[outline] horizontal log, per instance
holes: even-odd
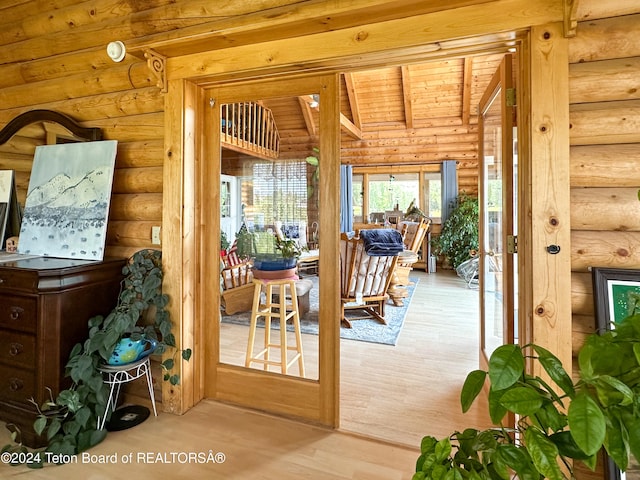
[[[62,6],[52,6],[47,2],[47,8],[38,8],[35,4],[31,6],[32,10],[18,21],[11,21],[3,17],[0,26],[0,44],[6,44],[39,36],[67,30],[71,28],[79,29],[84,26],[118,19],[168,3],[167,0],[147,0],[134,2],[119,0],[101,0],[97,2],[72,2],[56,0],[55,4],[62,3]],[[15,14],[8,14],[8,18],[12,18]],[[22,9],[12,9],[15,10],[22,11]]]
[[[609,2],[589,2],[590,6],[594,7],[598,5],[607,11],[606,18],[598,20],[591,20],[598,17],[598,13],[578,25],[578,34],[569,40],[569,62],[574,63],[624,57],[633,57],[640,56],[640,39],[637,33],[637,28],[640,17],[636,0],[624,0],[628,5],[621,10],[630,13],[636,13],[636,15],[620,16],[615,15],[627,15],[623,13],[614,14],[614,6]],[[626,11],[630,8],[634,8],[631,12]],[[579,2],[579,10],[583,5]]]
[[[640,203],[638,199],[638,188],[572,188],[570,194],[571,207],[570,216],[572,230],[607,231],[633,231],[640,232]]]
[[[149,141],[118,142],[118,151],[116,161],[116,168],[147,167],[162,166],[164,161],[164,155],[163,157],[164,147],[163,140],[147,140]]]
[[[623,144],[601,145],[572,146],[570,150],[570,175],[571,187],[634,187],[640,185],[640,172],[637,167],[640,163],[640,143],[634,144]]]
[[[114,67],[113,62],[106,53],[106,46],[102,45],[97,48],[80,51],[75,51],[67,54],[36,59],[31,61],[17,64],[8,64],[0,65],[0,88],[15,86],[53,79],[60,79],[79,74],[85,74],[89,71],[97,71]],[[119,65],[126,65],[141,62],[139,57],[127,56]]]
[[[637,80],[640,76],[640,57],[632,58],[616,59],[581,63],[570,65],[569,74],[569,89],[570,103],[587,103],[620,100],[640,99],[640,88],[636,88]]]
[[[570,141],[572,145],[631,143],[640,142],[640,100],[628,100],[626,101],[617,101],[574,105],[570,106]]]
[[[571,342],[572,357],[577,357],[579,353],[580,349],[584,344],[588,336],[588,334],[578,330],[572,331],[571,340],[572,344]],[[580,319],[577,319],[576,322],[580,322]],[[603,477],[599,477],[600,479]]]
[[[107,231],[107,245],[114,246],[122,246],[127,247],[136,246],[142,248],[156,248],[151,243],[151,232],[153,226],[161,226],[161,222],[151,221],[109,221]]]
[[[460,143],[448,146],[436,144],[426,144],[421,147],[410,145],[387,146],[379,147],[371,145],[363,145],[360,149],[346,148],[341,148],[341,156],[346,156],[354,158],[363,157],[394,155],[417,155],[424,153],[441,151],[458,152],[477,152],[478,147],[477,142],[473,144],[469,143]]]
[[[13,170],[25,172],[30,172],[32,167],[34,156],[28,154],[10,153],[6,153],[2,152],[4,153],[0,153],[0,170]]]
[[[143,220],[159,222],[162,220],[162,193],[145,193],[141,194],[113,194],[111,200],[109,219],[111,221],[134,221]]]
[[[135,115],[111,119],[96,120],[91,122],[91,126],[101,128],[104,140],[116,140],[126,142],[156,140],[164,137],[164,113],[151,113],[149,114]]]
[[[573,271],[586,272],[591,267],[626,268],[640,269],[640,232],[582,231],[571,231],[571,266]]]
[[[82,3],[79,8],[84,8],[82,16],[86,21],[79,21],[80,26],[76,26],[73,21],[64,21],[56,27],[49,17],[44,19],[39,31],[35,26],[34,36],[28,37],[24,35],[16,41],[9,43],[5,40],[0,48],[0,57],[7,63],[28,61],[34,58],[39,58],[67,53],[72,51],[93,48],[106,43],[104,39],[117,39],[126,40],[150,34],[192,26],[220,17],[225,9],[231,14],[242,14],[244,5],[238,5],[236,1],[228,4],[213,5],[206,0],[185,0],[178,3],[171,2],[167,5],[138,12],[133,12],[126,16],[127,22],[123,21],[118,12],[119,7],[115,8],[113,13],[103,12],[100,8],[96,11],[93,4]],[[126,12],[131,2],[123,0],[119,2]],[[93,21],[91,11],[93,16],[105,13],[109,16]],[[250,8],[255,9],[260,7],[259,2],[251,2]],[[86,5],[91,5],[88,10]]]
[[[12,24],[23,20],[36,12],[49,8],[53,10],[62,9],[68,6],[76,4],[78,0],[50,0],[46,2],[35,0],[12,0],[10,1],[3,1],[0,10],[0,18],[3,24]]]
[[[67,115],[79,122],[84,127],[95,127],[92,123],[98,120],[113,119],[125,116],[164,112],[164,97],[158,94],[158,87],[150,87],[145,89],[124,91],[69,100],[65,100],[38,105],[38,108],[54,110]],[[0,110],[0,125],[4,125],[20,114],[33,109],[28,107]]]
[[[590,272],[573,272],[571,276],[571,287],[572,313],[577,314],[591,316],[593,317],[594,313],[592,277]]]
[[[594,315],[582,315],[573,313],[572,318],[572,331],[574,335],[578,334],[580,337],[585,336],[585,337],[596,332],[596,324]]]
[[[106,245],[105,250],[105,257],[128,258],[132,257],[136,253],[142,249],[137,246],[114,246]],[[156,249],[161,250],[160,246],[154,245],[153,248]]]
[[[114,176],[112,193],[161,193],[163,184],[163,167],[158,167],[122,168],[115,170]]]
[[[447,150],[440,152],[425,152],[420,154],[406,155],[395,155],[371,157],[357,157],[341,156],[341,161],[343,164],[356,165],[390,165],[399,164],[434,163],[439,163],[445,160],[472,159],[477,157],[476,152],[452,152]]]
[[[0,89],[0,104],[5,108],[16,108],[31,105],[38,105],[56,101],[85,97],[134,89],[154,87],[157,81],[143,61],[128,65],[121,65],[97,72],[92,72],[70,76],[61,81],[57,78]]]

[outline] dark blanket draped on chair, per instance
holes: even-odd
[[[372,229],[360,231],[360,237],[364,244],[365,252],[370,256],[383,256],[396,255],[403,251],[404,247],[402,235],[398,230],[392,229]]]

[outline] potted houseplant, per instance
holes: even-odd
[[[169,299],[162,291],[162,277],[161,252],[157,250],[142,250],[132,256],[123,269],[124,278],[116,307],[106,317],[96,316],[88,320],[88,338],[84,343],[75,345],[66,366],[66,373],[72,380],[72,386],[42,405],[35,405],[40,414],[34,424],[34,428],[38,434],[46,434],[49,441],[46,451],[54,454],[73,455],[92,447],[105,438],[107,431],[98,429],[98,419],[105,415],[107,409],[108,387],[103,381],[102,372],[98,369],[111,359],[118,343],[126,336],[134,341],[147,339],[151,342],[155,353],[162,353],[169,349],[175,349],[174,355],[161,363],[165,379],[175,385],[179,383],[179,376],[172,373],[177,354],[181,353],[183,359],[190,360],[191,349],[177,350],[169,313],[165,308]],[[3,447],[3,451],[24,451],[26,447],[19,443]],[[35,467],[42,464],[34,463],[28,466]]]
[[[581,461],[594,470],[598,453],[603,447],[609,456],[622,471],[626,470],[629,454],[640,459],[640,314],[634,314],[615,324],[615,328],[601,335],[591,334],[578,354],[580,378],[574,383],[556,357],[540,346],[504,345],[495,350],[490,359],[488,371],[476,370],[468,375],[461,392],[462,411],[467,410],[489,381],[489,414],[497,427],[481,431],[467,429],[440,440],[427,436],[423,438],[413,480],[434,479],[509,479],[513,477],[536,480],[543,478],[558,480],[573,476],[573,462]],[[527,356],[540,363],[554,385],[525,373],[524,367]],[[506,427],[502,422],[508,412],[519,415],[515,429]]]
[[[264,253],[256,255],[254,259],[254,276],[257,278],[286,278],[294,275],[298,260],[303,250],[295,239],[283,238],[274,235],[275,240],[273,253]]]
[[[471,252],[478,250],[479,244],[478,236],[479,220],[479,210],[478,199],[465,194],[461,194],[454,203],[453,208],[450,215],[442,226],[440,234],[432,239],[431,243],[434,255],[440,255],[455,269],[463,262],[471,258]]]

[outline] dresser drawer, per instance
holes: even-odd
[[[2,269],[0,272],[0,288],[6,289],[19,290],[30,292],[37,291],[38,281],[38,275],[30,271],[24,271],[13,269]]]
[[[31,369],[35,369],[36,359],[36,341],[35,336],[27,334],[4,331],[0,333],[0,363]]]
[[[35,373],[16,368],[0,365],[0,400],[8,400],[16,402],[27,402],[31,398],[35,398]]]
[[[36,328],[36,298],[5,295],[0,295],[0,328],[9,328],[29,332],[35,332]]]

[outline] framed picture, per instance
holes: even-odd
[[[17,253],[24,254],[86,260],[103,260],[117,146],[116,140],[37,146],[28,188]]]
[[[640,310],[640,270],[628,269],[592,268],[592,274],[596,323],[599,333],[615,328],[615,322],[619,321],[635,312]],[[640,465],[631,458],[626,472],[622,472],[605,453],[605,479],[610,480],[640,480]]]

